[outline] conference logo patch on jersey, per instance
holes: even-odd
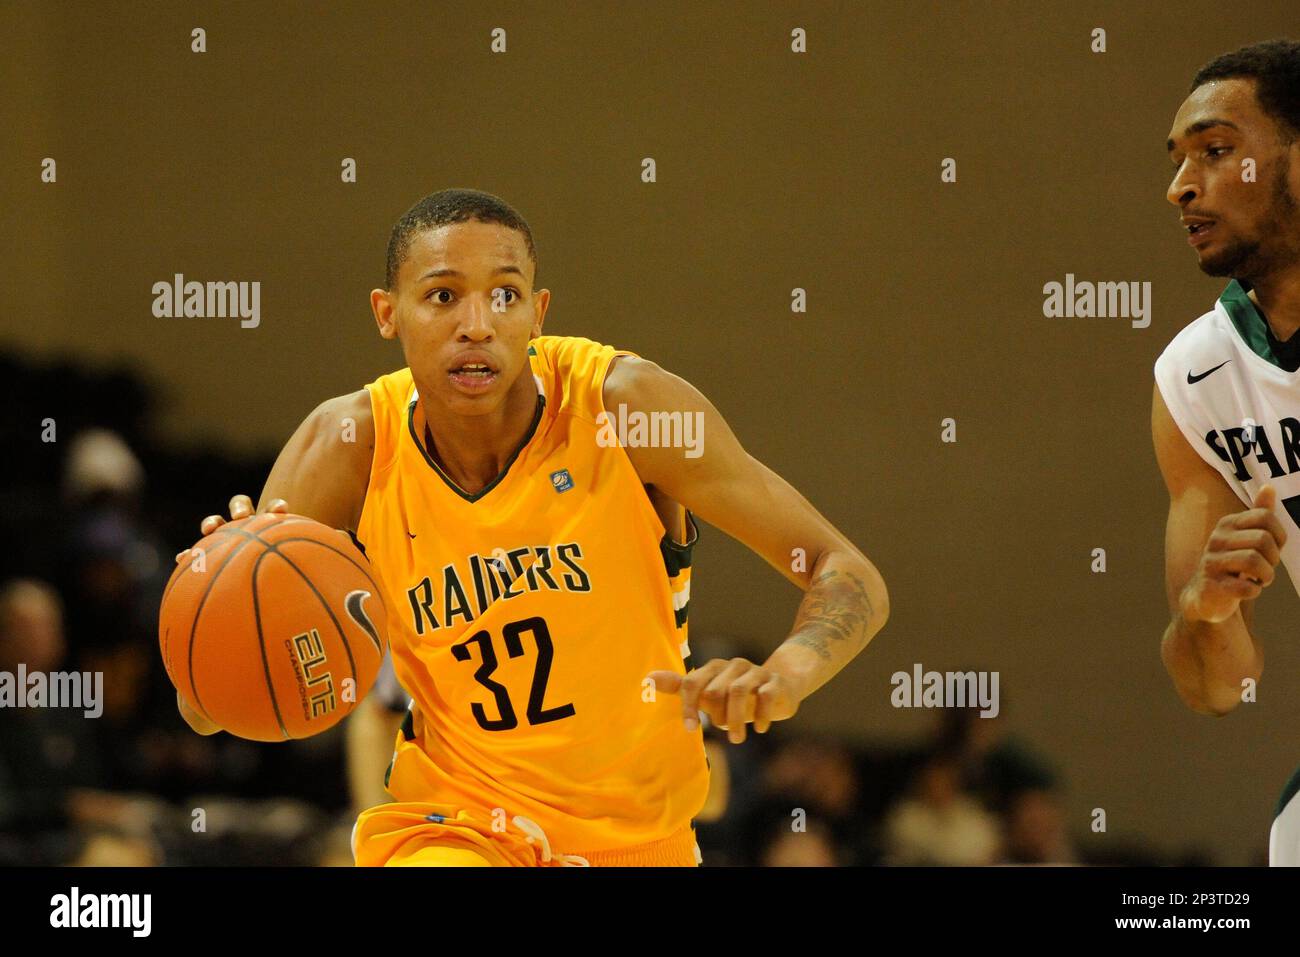
[[[570,490],[574,484],[570,474],[567,469],[561,469],[550,474],[550,478],[557,493],[561,493]]]

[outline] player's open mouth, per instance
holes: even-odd
[[[477,362],[469,362],[450,370],[449,375],[454,384],[463,390],[476,391],[489,388],[496,380],[499,373],[485,363]]]
[[[1190,245],[1197,246],[1207,241],[1212,233],[1215,223],[1211,220],[1188,220],[1183,223],[1188,232],[1188,240]]]

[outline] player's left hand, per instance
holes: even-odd
[[[737,745],[746,739],[746,725],[752,722],[757,733],[765,733],[773,721],[787,719],[796,713],[800,700],[788,679],[775,671],[742,658],[728,659],[715,659],[684,675],[669,671],[654,671],[648,675],[658,691],[681,696],[682,711],[687,731],[694,731],[698,724],[698,713],[703,710],[715,725],[728,731],[728,739]]]

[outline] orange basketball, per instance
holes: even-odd
[[[278,741],[309,737],[333,726],[362,701],[376,679],[386,647],[386,610],[367,561],[345,534],[299,515],[263,513],[223,525],[198,543],[188,561],[179,565],[166,586],[160,612],[160,647],[168,676],[191,708],[236,736],[257,741]]]

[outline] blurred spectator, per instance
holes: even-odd
[[[1000,711],[995,717],[983,717],[978,707],[941,709],[939,713],[935,747],[954,755],[961,769],[964,785],[976,793],[990,809],[1000,812],[1006,809],[1013,798],[1022,790],[1052,789],[1058,785],[1057,776],[1047,761],[1024,742],[1007,732],[1007,704],[1005,690],[1000,696]]]
[[[80,432],[70,444],[64,477],[64,490],[67,500],[76,503],[93,503],[103,498],[131,502],[142,491],[144,483],[144,468],[123,439],[110,430],[97,428]]]
[[[29,671],[52,671],[63,661],[66,653],[62,608],[58,596],[48,584],[30,579],[18,579],[5,583],[0,590],[0,666],[12,672],[19,663],[25,663]]]
[[[742,849],[740,863],[756,864],[770,838],[774,820],[781,819],[788,831],[796,811],[806,823],[808,834],[822,835],[833,847],[833,864],[851,865],[872,863],[872,820],[866,808],[859,777],[857,756],[846,744],[836,741],[801,738],[775,743],[773,751],[762,764],[758,796],[750,801],[746,819],[735,835]],[[816,857],[810,850],[814,840],[807,841],[809,858]]]
[[[94,727],[103,757],[102,786],[121,789],[158,789],[175,761],[195,758],[192,748],[179,754],[157,729],[167,726],[175,701],[157,660],[157,610],[166,578],[162,547],[139,516],[144,470],[124,441],[110,430],[94,429],[79,434],[71,443],[65,465],[63,484],[68,520],[64,549],[62,590],[69,600],[69,635],[74,669],[103,675],[104,711]]]
[[[70,805],[73,788],[91,785],[97,777],[99,753],[82,710],[44,707],[7,707],[0,710],[0,862],[55,864],[67,860],[76,841],[68,829],[75,819]],[[19,579],[0,586],[0,670],[16,680],[21,666],[28,673],[58,671],[66,653],[60,601],[49,585],[38,581]]]
[[[758,863],[766,867],[834,867],[840,864],[836,843],[828,828],[818,820],[808,821],[806,830],[796,830],[788,818],[773,827],[759,854]]]
[[[885,863],[901,865],[987,865],[997,861],[1001,844],[997,818],[986,810],[975,797],[964,789],[960,753],[949,748],[937,751],[922,765],[910,791],[888,814],[884,823]]]
[[[128,835],[114,830],[101,828],[91,831],[86,837],[76,858],[70,863],[74,866],[97,867],[154,867],[163,863],[161,851],[155,842],[148,838]]]
[[[1066,832],[1064,812],[1057,793],[1045,788],[1024,788],[1011,797],[1005,810],[1005,863],[1022,864],[1076,864],[1076,856]]]
[[[958,708],[942,710],[937,735],[940,748],[956,754],[965,784],[982,800],[986,808],[1001,816],[1005,863],[1027,864],[1074,863],[1078,859],[1067,833],[1058,777],[1048,761],[1025,743],[1007,732],[1006,697],[1003,693],[997,717],[984,717],[977,708]]]

